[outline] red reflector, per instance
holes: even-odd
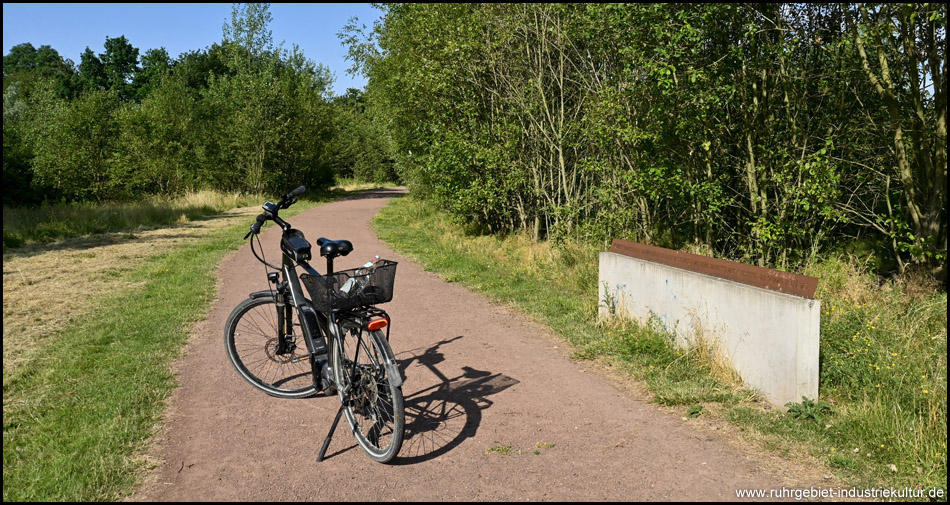
[[[383,328],[388,325],[388,319],[383,318],[368,322],[367,328],[372,331],[378,330]]]

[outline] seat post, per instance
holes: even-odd
[[[327,264],[326,275],[334,274],[333,258],[332,256],[327,256]]]

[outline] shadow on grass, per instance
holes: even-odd
[[[3,235],[3,254],[7,257],[27,257],[53,251],[84,250],[127,242],[131,240],[146,241],[155,239],[141,237],[142,233],[159,229],[185,229],[207,224],[214,221],[236,217],[232,211],[243,207],[220,211],[208,206],[201,206],[177,208],[155,206],[151,211],[129,210],[128,215],[149,215],[148,219],[129,218],[116,209],[105,210],[98,215],[86,212],[75,218],[76,222],[69,222],[70,218],[63,218],[62,222],[48,221],[36,223],[31,231],[9,230],[5,229]],[[399,190],[368,190],[355,194],[340,190],[317,192],[305,200],[317,203],[323,203],[339,199],[386,198],[399,195]],[[176,235],[162,235],[161,239],[188,238],[186,234]],[[180,222],[181,216],[185,216],[188,221]],[[252,214],[247,223],[253,222]],[[25,220],[29,217],[21,217],[17,220]]]
[[[181,233],[145,236],[144,233],[160,229],[185,229],[198,227],[200,223],[231,218],[235,216],[219,213],[219,214],[197,218],[186,223],[172,224],[159,224],[130,231],[118,231],[94,234],[85,236],[68,238],[48,243],[33,243],[10,249],[5,242],[3,253],[4,257],[13,258],[29,257],[40,254],[57,251],[63,252],[74,251],[80,251],[134,241],[143,244],[160,240],[197,238],[187,233]]]
[[[341,197],[338,201],[344,201],[370,199],[380,199],[400,197],[407,195],[408,191],[402,187],[391,187],[389,188],[382,188],[366,190],[352,193]]]

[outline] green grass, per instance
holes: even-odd
[[[750,397],[752,393],[742,388],[728,372],[719,370],[705,358],[708,349],[678,349],[672,346],[673,335],[621,321],[604,324],[595,324],[598,299],[596,251],[566,244],[556,249],[546,244],[535,244],[522,236],[499,237],[469,234],[459,225],[410,197],[394,201],[382,210],[372,222],[377,235],[397,250],[418,261],[427,269],[439,273],[449,282],[457,282],[488,295],[492,299],[514,306],[548,326],[574,346],[576,358],[610,357],[649,384],[656,395],[655,400],[663,405],[680,405],[709,402],[735,403]]]
[[[575,348],[574,358],[602,361],[647,384],[654,402],[681,410],[683,415],[715,416],[735,424],[748,440],[781,457],[801,458],[803,462],[819,461],[830,472],[855,485],[946,489],[946,337],[947,294],[931,286],[919,289],[906,282],[885,282],[883,286],[848,262],[828,259],[804,272],[820,278],[818,297],[822,302],[820,399],[807,399],[786,412],[764,409],[755,394],[742,387],[731,368],[717,359],[715,351],[701,344],[689,349],[676,348],[671,334],[625,321],[597,322],[597,251],[577,244],[536,244],[519,235],[501,237],[478,235],[412,197],[394,200],[372,221],[377,234],[399,252],[421,263],[425,268],[516,308],[548,326]]]
[[[162,414],[164,402],[176,384],[170,365],[179,355],[194,322],[202,318],[213,300],[217,264],[227,252],[239,248],[250,222],[215,230],[196,242],[152,257],[121,275],[136,286],[96,300],[99,310],[91,317],[76,321],[53,336],[36,358],[4,378],[3,501],[98,501],[119,499],[129,494],[147,466],[144,456],[148,441]],[[315,196],[316,201],[302,201],[285,213],[287,218],[338,195]]]
[[[486,450],[486,455],[497,454],[505,456],[508,456],[512,454],[512,447],[509,445],[496,444]]]
[[[81,203],[46,205],[38,207],[11,208],[3,207],[3,249],[19,247],[24,244],[47,243],[82,236],[114,232],[130,232],[169,226],[212,215],[232,208],[260,204],[266,198],[259,195],[230,194],[210,191],[203,191],[172,199],[157,197],[147,197],[144,201],[121,203]]]

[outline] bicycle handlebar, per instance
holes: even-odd
[[[302,185],[297,188],[287,195],[286,194],[287,198],[292,198],[296,196],[305,192],[307,188],[303,185]]]
[[[297,201],[295,197],[305,192],[306,188],[303,184],[289,193],[283,194],[279,203],[275,205],[272,209],[268,209],[267,204],[271,202],[265,202],[264,207],[266,212],[257,216],[256,222],[252,224],[249,232],[244,237],[245,240],[252,235],[258,234],[264,222],[268,220],[274,220],[280,223],[277,213],[280,209],[287,209]]]

